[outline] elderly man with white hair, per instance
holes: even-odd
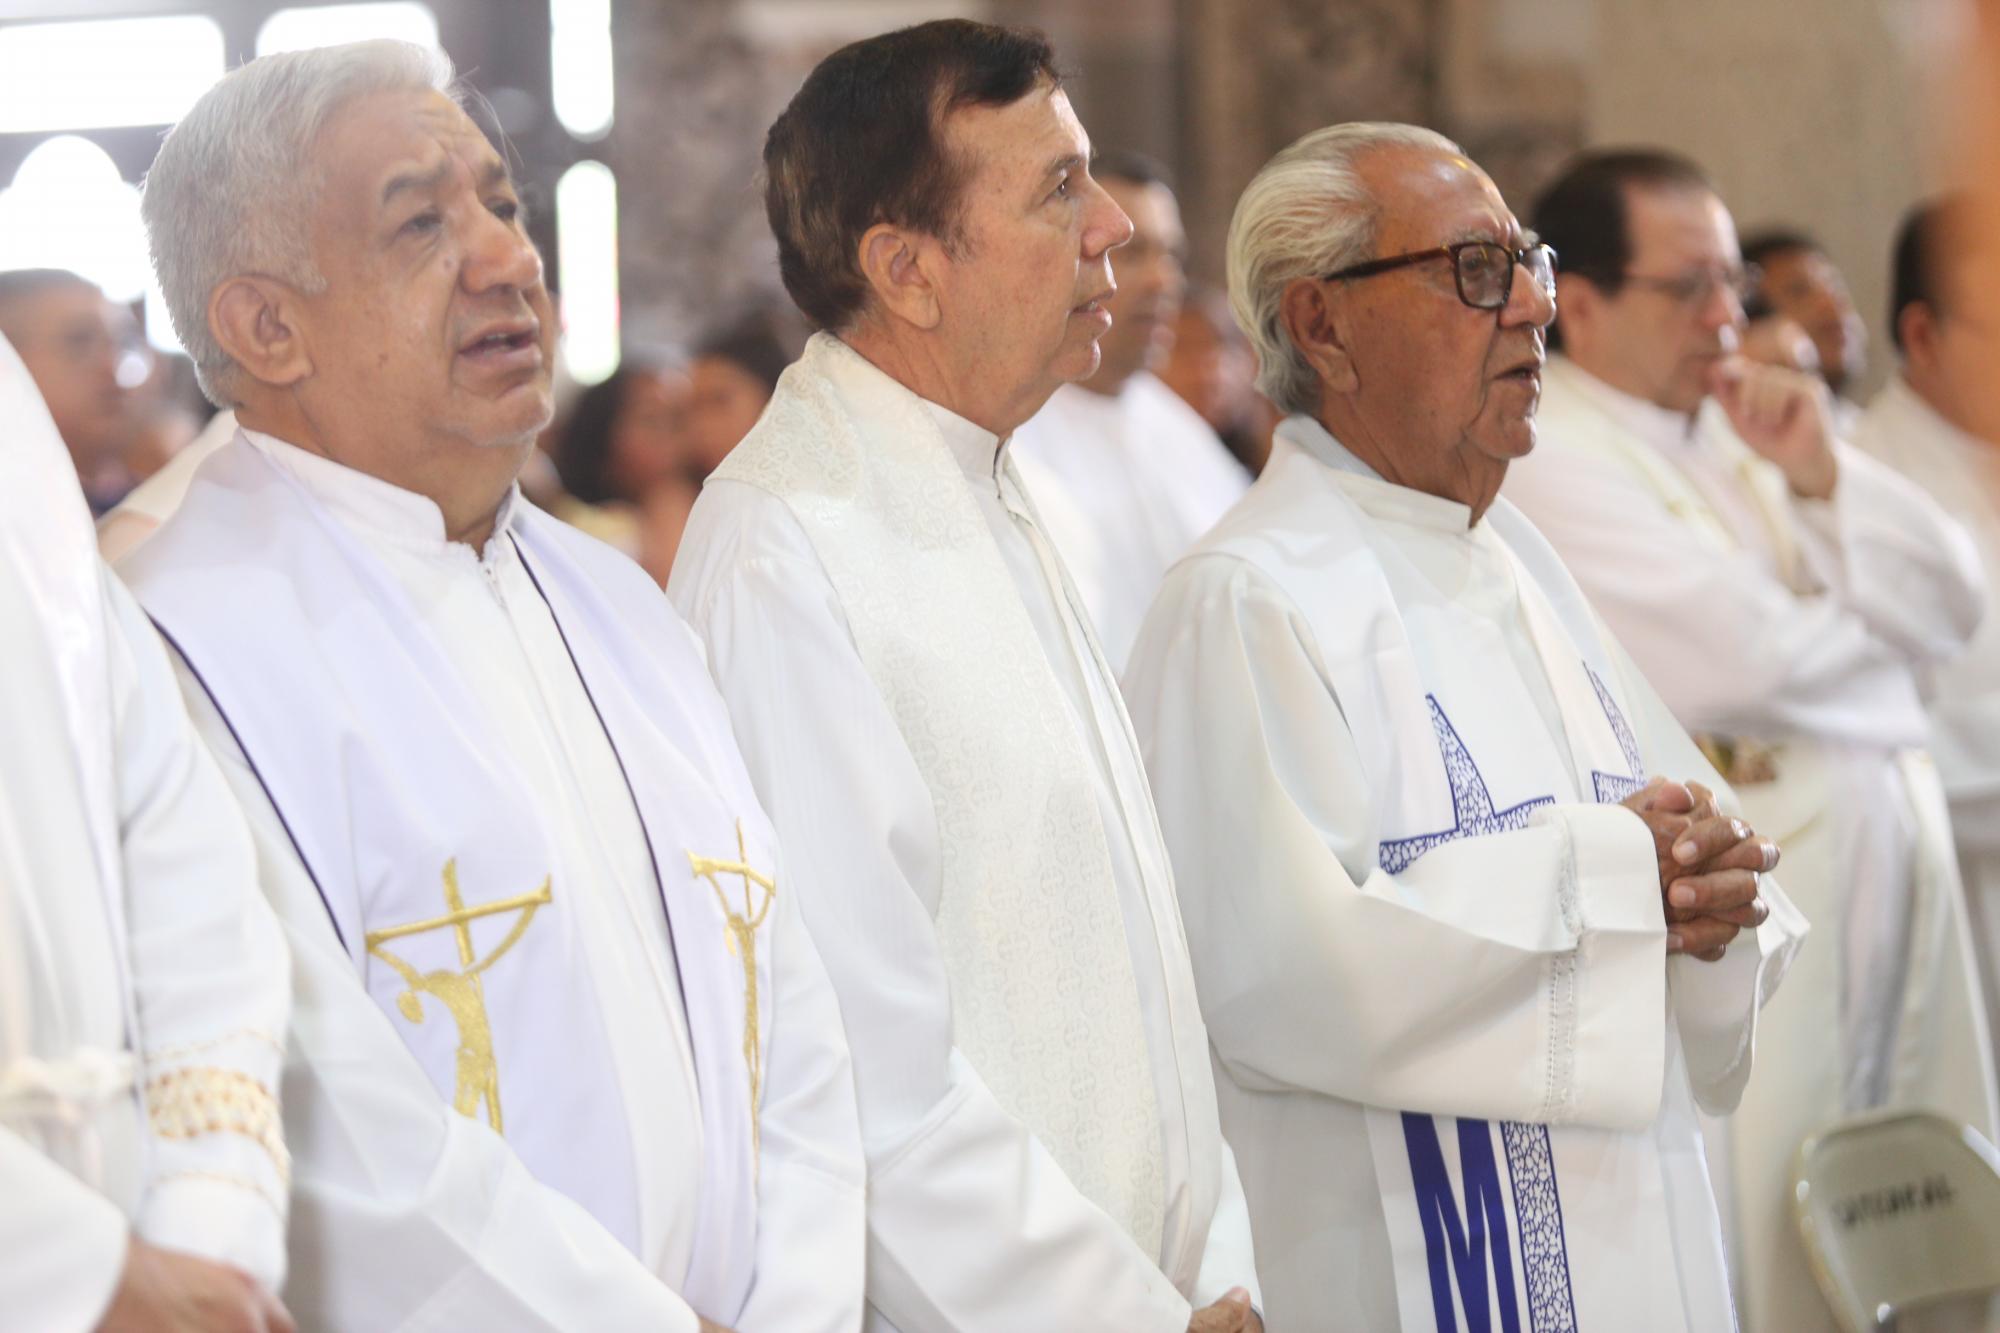
[[[505,163],[459,104],[442,57],[385,41],[263,58],[223,78],[167,137],[147,182],[143,209],[168,308],[210,394],[235,410],[242,430],[201,464],[179,509],[120,566],[178,657],[184,693],[244,806],[294,958],[296,1018],[283,1104],[296,1162],[290,1301],[309,1328],[851,1330],[861,1313],[863,1177],[849,1063],[826,976],[800,923],[779,841],[756,800],[698,645],[640,568],[529,506],[514,482],[549,414],[554,313]]]
[[[1357,123],[1308,134],[1264,167],[1239,201],[1227,248],[1232,307],[1260,353],[1260,388],[1290,414],[1259,483],[1169,575],[1141,633],[1125,683],[1169,843],[1216,1063],[1225,1130],[1239,1155],[1273,1327],[1307,1329],[1613,1329],[1701,1333],[1731,1327],[1731,1296],[1695,1109],[1727,1110],[1748,1079],[1756,1016],[1805,929],[1769,881],[1777,850],[1727,814],[1723,785],[1595,616],[1552,551],[1498,493],[1509,463],[1531,450],[1556,258],[1518,225],[1487,175],[1440,135],[1407,126]]]

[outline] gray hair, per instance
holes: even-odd
[[[1291,413],[1315,411],[1319,402],[1318,374],[1291,341],[1282,321],[1282,300],[1286,287],[1299,278],[1321,275],[1367,259],[1375,238],[1379,208],[1354,168],[1359,158],[1377,148],[1406,147],[1462,156],[1462,149],[1441,134],[1426,128],[1391,122],[1358,122],[1331,126],[1309,133],[1273,157],[1250,182],[1237,204],[1227,236],[1227,280],[1231,311],[1252,344],[1258,361],[1257,387],[1281,409]]]
[[[310,255],[310,219],[323,181],[311,159],[316,140],[336,112],[359,97],[381,92],[437,90],[458,98],[451,61],[439,51],[389,39],[263,56],[244,65],[217,82],[168,133],[145,180],[142,207],[151,256],[175,331],[192,358],[203,392],[220,407],[236,406],[233,382],[239,369],[210,330],[206,312],[213,291],[232,276],[261,273],[314,293],[325,287]]]

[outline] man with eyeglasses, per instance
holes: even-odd
[[[1224,1130],[1238,1155],[1272,1328],[1720,1330],[1732,1321],[1718,1212],[1702,1162],[1695,1108],[1726,1109],[1746,1080],[1757,1013],[1803,935],[1804,923],[1768,880],[1777,849],[1730,815],[1724,785],[1597,619],[1552,550],[1498,493],[1509,468],[1532,450],[1556,256],[1518,225],[1488,176],[1443,137],[1411,126],[1355,123],[1311,133],[1267,164],[1239,201],[1227,243],[1231,306],[1259,354],[1259,388],[1288,413],[1259,482],[1168,575],[1137,642],[1124,686],[1170,848],[1217,1075]]]
[[[1541,411],[1542,447],[1509,475],[1505,494],[1540,526],[1620,641],[1739,790],[1747,819],[1784,842],[1787,889],[1823,932],[1767,1015],[1759,1071],[1734,1118],[1709,1137],[1732,1217],[1746,1330],[1831,1328],[1790,1217],[1789,1165],[1802,1137],[1843,1115],[1885,1106],[1926,1106],[1994,1133],[1995,1092],[1981,996],[1967,956],[1963,890],[1953,862],[1949,816],[1925,745],[1924,689],[1937,667],[1964,647],[1982,613],[1981,578],[1971,541],[1922,491],[1836,438],[1827,387],[1814,376],[1748,362],[1738,354],[1743,298],[1756,277],[1742,265],[1730,213],[1697,166],[1662,152],[1588,154],[1566,170],[1537,202],[1532,221],[1564,257],[1557,342]]]
[[[136,425],[132,390],[120,382],[120,361],[137,341],[138,331],[129,311],[109,301],[94,283],[69,270],[41,268],[0,271],[0,334],[13,343],[44,401],[71,456],[93,514],[106,512],[133,483],[123,457]]]

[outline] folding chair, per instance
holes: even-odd
[[[1847,1119],[1805,1140],[1794,1165],[1794,1213],[1820,1289],[1847,1333],[1867,1333],[1890,1325],[1900,1315],[1944,1301],[2000,1290],[2000,1153],[1974,1129],[1929,1112],[1888,1111]]]

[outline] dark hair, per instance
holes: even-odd
[[[1799,252],[1825,254],[1825,247],[1815,238],[1801,230],[1779,227],[1764,229],[1744,238],[1741,244],[1741,256],[1747,264],[1765,265],[1773,258],[1780,255]]]
[[[1135,151],[1117,148],[1108,148],[1095,154],[1090,167],[1091,174],[1098,180],[1118,180],[1140,186],[1163,185],[1172,191],[1173,183],[1163,165],[1155,159]]]
[[[815,328],[837,331],[847,326],[865,305],[869,287],[858,263],[859,240],[878,221],[905,226],[956,245],[961,241],[960,198],[968,167],[946,149],[941,130],[948,114],[966,106],[1008,106],[1043,84],[1060,84],[1052,47],[1041,33],[958,19],[928,22],[850,44],[818,64],[768,132],[764,150],[766,212],[778,246],[781,276],[788,293]]]
[[[663,364],[651,359],[633,359],[628,355],[608,378],[583,389],[573,401],[558,434],[552,454],[564,491],[579,501],[595,506],[632,497],[624,495],[611,478],[613,434],[633,382],[662,372]]]
[[[1940,269],[1954,235],[1963,235],[1969,206],[1966,196],[1954,193],[1935,197],[1914,207],[1900,223],[1893,250],[1889,319],[1891,340],[1899,352],[1904,350],[1901,320],[1906,307],[1921,303],[1942,314]]]
[[[775,390],[780,375],[797,357],[796,339],[789,338],[781,331],[776,311],[758,311],[706,333],[696,342],[691,359],[719,359],[731,363],[761,383],[768,393]]]
[[[1584,277],[1608,294],[1619,291],[1632,256],[1627,197],[1632,188],[1715,191],[1708,177],[1691,160],[1663,150],[1629,149],[1589,151],[1575,158],[1541,194],[1531,209],[1530,225],[1558,254],[1561,271]],[[1560,347],[1560,313],[1547,332],[1550,347]]]

